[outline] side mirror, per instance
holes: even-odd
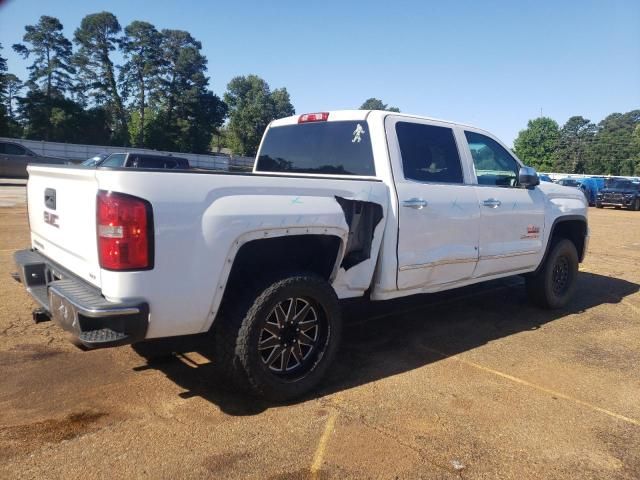
[[[518,181],[520,185],[526,188],[532,188],[540,184],[539,178],[534,168],[526,166],[520,168],[519,172]]]

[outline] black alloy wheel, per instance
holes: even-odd
[[[312,273],[301,272],[282,275],[280,279],[266,280],[252,288],[235,288],[231,291],[238,294],[228,297],[221,308],[220,321],[214,330],[218,360],[222,371],[241,388],[266,399],[278,402],[291,400],[306,394],[320,383],[336,355],[341,337],[341,309],[336,293],[328,281]]]
[[[552,244],[538,271],[525,277],[528,296],[532,302],[544,308],[553,309],[564,307],[570,300],[575,289],[578,272],[579,256],[575,245],[571,240],[565,238],[561,239],[552,239]]]
[[[570,271],[568,258],[565,256],[558,256],[553,267],[552,276],[552,287],[553,293],[557,296],[561,296],[565,294],[568,288]]]
[[[327,321],[320,309],[311,298],[294,297],[285,299],[277,303],[265,319],[259,339],[258,348],[263,366],[273,374],[283,379],[294,378],[299,378],[309,372],[317,359],[323,352],[326,347],[329,332]]]

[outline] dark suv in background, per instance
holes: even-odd
[[[605,206],[613,206],[617,208],[624,207],[635,211],[640,210],[640,183],[629,180],[620,179],[609,181],[604,188],[599,191],[596,197],[596,208],[602,208]]]

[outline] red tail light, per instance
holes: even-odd
[[[329,112],[321,112],[317,113],[309,113],[300,115],[298,119],[298,123],[305,123],[323,121],[327,121],[329,116]]]
[[[125,194],[105,191],[99,191],[97,199],[97,232],[99,259],[101,268],[109,270],[141,270],[153,268],[153,219],[151,205],[145,200]]]

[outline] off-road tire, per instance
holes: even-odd
[[[213,331],[215,337],[217,361],[223,373],[238,386],[252,394],[276,402],[285,402],[304,395],[318,385],[335,357],[339,346],[342,325],[340,304],[334,290],[328,282],[316,275],[305,273],[298,273],[272,281],[267,281],[242,293],[227,297],[222,308]],[[264,325],[276,306],[290,298],[304,298],[311,302],[326,323],[327,329],[326,342],[318,350],[316,360],[310,364],[308,371],[302,372],[299,377],[283,378],[271,372],[264,363],[258,348]]]
[[[534,304],[547,309],[556,309],[564,307],[570,300],[575,289],[579,263],[578,254],[574,243],[567,239],[560,239],[553,243],[541,269],[535,274],[526,277],[526,287],[529,298]]]

